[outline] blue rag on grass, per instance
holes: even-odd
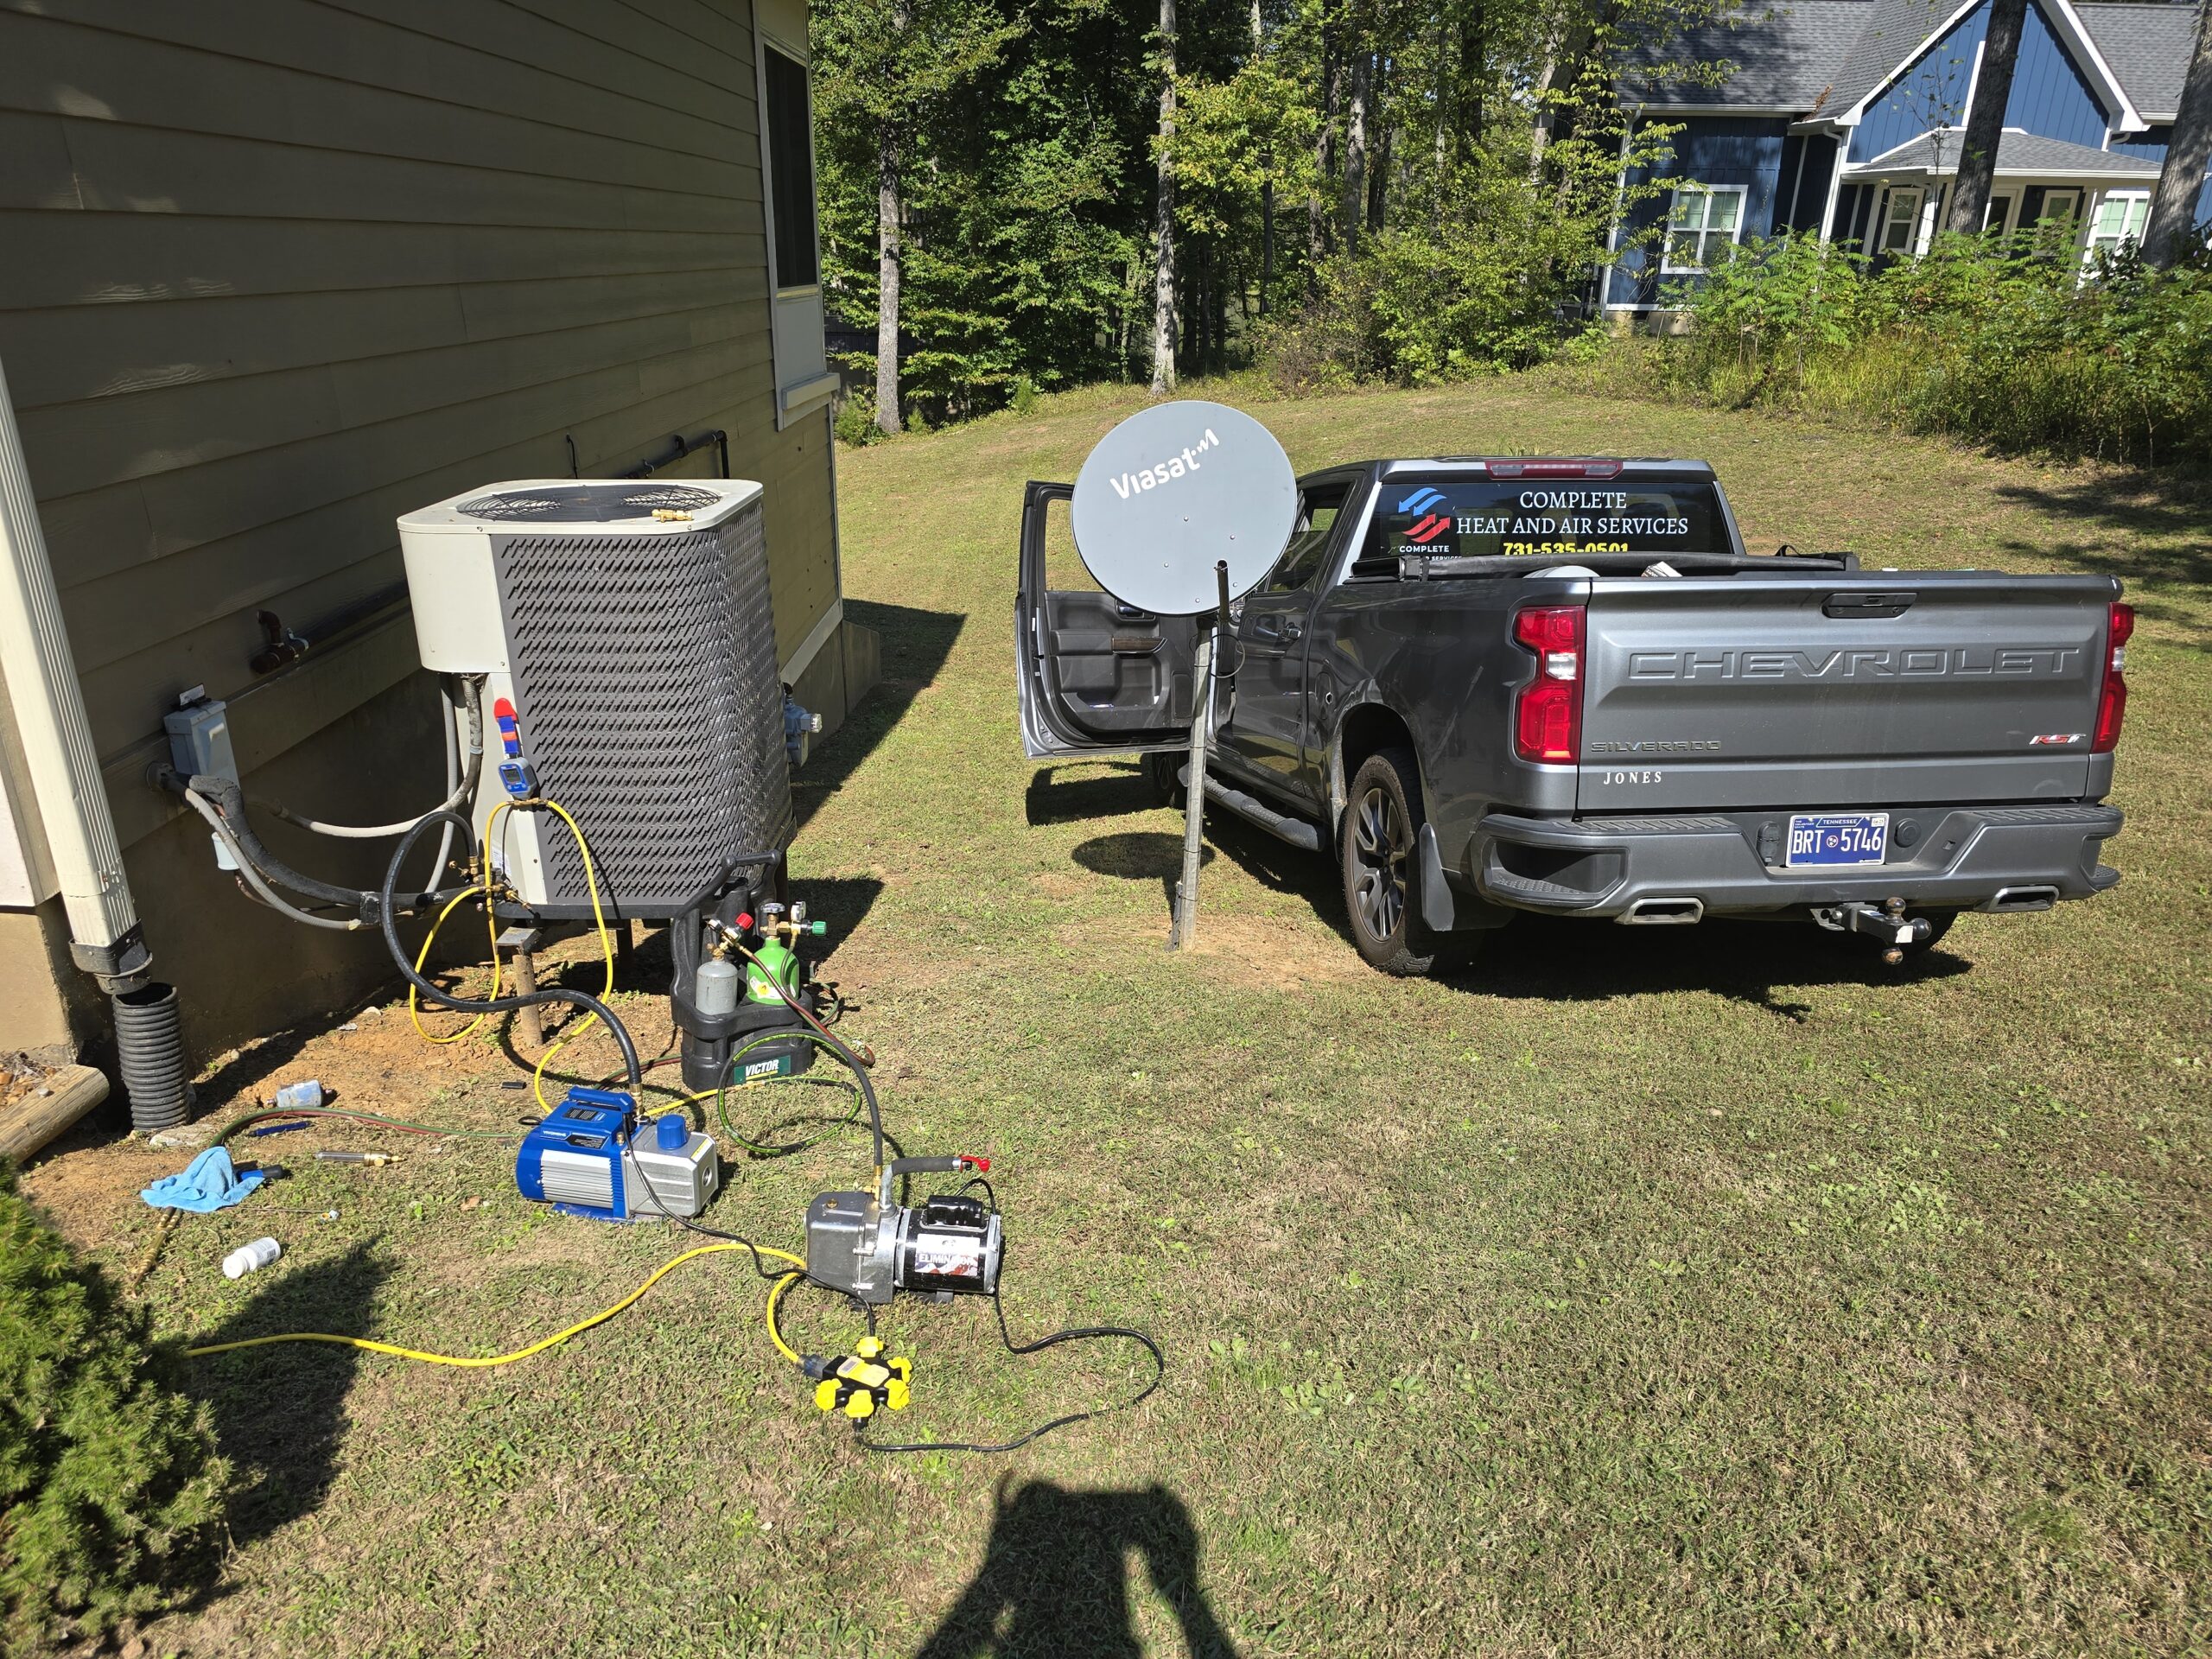
[[[239,1176],[226,1147],[216,1147],[201,1153],[181,1173],[160,1179],[139,1194],[149,1206],[207,1213],[239,1203],[268,1179],[265,1172],[255,1171]]]

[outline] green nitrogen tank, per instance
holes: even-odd
[[[786,995],[795,999],[798,994],[800,964],[796,956],[780,939],[768,938],[747,963],[745,973],[746,1000],[759,1003],[781,1004]]]

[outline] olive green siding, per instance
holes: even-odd
[[[250,793],[281,794],[323,815],[389,818],[426,805],[438,786],[435,731],[404,607],[371,616],[289,671],[255,675],[261,609],[303,631],[391,592],[403,577],[393,521],[400,512],[490,480],[570,473],[616,473],[712,428],[731,435],[731,473],[764,482],[779,653],[841,721],[850,652],[837,637],[805,665],[789,660],[838,602],[829,413],[820,407],[777,427],[749,0],[225,0],[220,5],[120,0],[0,0],[0,341],[89,711],[158,971],[181,982],[200,1042],[226,1040],[344,1001],[386,971],[369,942],[279,928],[215,877],[201,832],[143,782],[168,708],[191,685],[228,698]],[[332,872],[349,861],[323,842],[278,850]],[[671,470],[709,470],[711,450]]]

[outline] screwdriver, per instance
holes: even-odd
[[[398,1154],[383,1152],[367,1152],[344,1150],[318,1149],[315,1154],[316,1160],[331,1163],[358,1164],[380,1166],[398,1161]]]

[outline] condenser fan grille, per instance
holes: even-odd
[[[715,881],[735,855],[781,847],[790,837],[792,816],[761,513],[756,503],[715,528],[681,535],[540,535],[494,540],[523,741],[545,791],[585,826],[604,893],[631,915],[667,914]],[[566,834],[550,828],[544,838],[548,905],[583,905],[589,899],[582,865]]]

